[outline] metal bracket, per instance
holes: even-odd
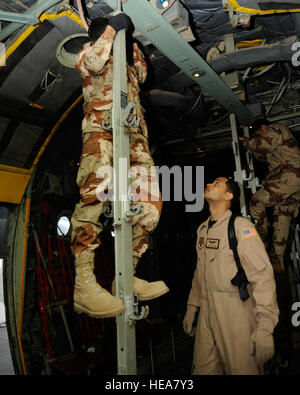
[[[110,122],[105,123],[102,119],[102,121],[101,125],[103,129],[107,130],[111,130],[112,128],[112,116],[113,118],[112,112],[112,108],[110,111]]]
[[[258,177],[255,178],[256,184],[257,187],[261,187],[262,186],[262,182],[260,182]]]
[[[126,127],[136,127],[136,129],[139,125],[139,119],[137,116],[133,116],[136,107],[133,103],[129,102],[128,102],[125,108],[122,112],[122,116],[121,120],[122,124]],[[102,123],[101,125],[103,129],[107,130],[111,130],[112,128],[112,110],[110,110],[110,123],[105,123],[102,119]]]
[[[129,217],[136,215],[138,215],[141,211],[141,203],[138,203],[137,207],[134,207],[134,198],[132,194],[129,199],[126,203],[128,204],[127,209],[126,211],[125,209],[126,216]]]
[[[126,107],[123,112],[122,116],[122,120],[123,124],[127,127],[138,127],[139,125],[139,119],[138,117],[133,115],[136,107],[132,102],[128,102]]]
[[[229,12],[229,18],[232,25],[234,27],[242,25],[247,25],[250,21],[251,15],[234,10],[229,0],[223,0],[223,10]]]
[[[252,180],[253,176],[253,175],[250,171],[249,176],[247,176],[247,172],[246,170],[242,170],[242,177],[244,181],[248,181]]]
[[[149,308],[148,305],[144,306],[142,306],[139,310],[138,297],[137,295],[130,294],[132,295],[126,295],[124,299],[125,304],[126,308],[127,321],[131,326],[135,321],[143,319],[147,317],[149,312]]]

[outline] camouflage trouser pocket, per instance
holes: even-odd
[[[90,160],[89,156],[84,156],[86,157],[81,158],[79,168],[78,170],[76,182],[79,188],[85,184],[88,178],[92,171],[90,164]]]
[[[83,196],[92,192],[96,194],[96,188],[101,189],[101,184],[107,179],[108,175],[104,175],[109,172],[109,170],[112,164],[113,153],[112,136],[105,133],[94,132],[90,133],[86,133],[83,137],[83,147],[81,159],[77,177],[77,185],[79,186],[81,195]],[[103,186],[103,190],[107,187]]]

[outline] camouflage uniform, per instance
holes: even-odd
[[[271,262],[273,266],[276,284],[277,297],[280,313],[279,321],[274,333],[274,338],[277,352],[281,355],[281,358],[286,359],[290,350],[289,299],[289,288],[294,286],[293,281],[289,280],[290,272],[290,266],[288,270],[284,270],[284,255],[286,246],[288,239],[291,220],[297,217],[299,208],[300,190],[300,151],[297,142],[287,126],[277,123],[269,125],[267,132],[264,136],[258,136],[244,142],[244,146],[252,151],[257,159],[264,161],[268,164],[270,172],[263,184],[262,188],[257,191],[252,197],[250,203],[250,211],[252,218],[256,219],[257,223],[256,227],[265,243],[267,243],[267,224],[266,207],[274,207],[273,222],[273,240],[271,250],[269,254]]]
[[[274,252],[281,266],[283,266],[285,249],[289,233],[290,224],[292,219],[297,217],[299,208],[300,190],[300,151],[297,142],[287,126],[277,123],[269,125],[267,133],[263,136],[258,136],[252,139],[244,141],[244,147],[252,151],[258,160],[262,160],[267,162],[269,169],[269,174],[263,183],[263,186],[252,196],[250,204],[250,212],[252,217],[257,220],[257,227],[264,242],[267,236],[267,224],[266,207],[274,207],[273,228],[274,228],[273,243]]]
[[[107,191],[107,177],[97,177],[97,171],[107,165],[112,166],[113,152],[112,131],[109,127],[110,121],[110,112],[113,102],[113,62],[112,51],[113,41],[116,34],[115,30],[108,25],[102,35],[95,43],[91,42],[87,43],[77,57],[76,66],[81,75],[84,98],[84,118],[82,122],[82,130],[83,148],[77,178],[77,184],[80,190],[81,200],[76,206],[72,219],[73,229],[71,247],[77,263],[94,260],[94,251],[100,244],[99,234],[103,228],[99,218],[108,204],[108,200],[104,201],[99,200],[99,196]],[[154,230],[159,220],[162,206],[162,202],[158,186],[157,177],[150,173],[151,168],[154,164],[149,152],[147,127],[143,115],[144,111],[139,100],[139,83],[145,82],[147,70],[143,55],[136,44],[133,44],[133,66],[127,65],[128,87],[128,100],[136,105],[135,114],[139,119],[139,127],[128,128],[130,140],[130,162],[131,168],[141,166],[147,170],[148,188],[144,193],[136,188],[139,194],[139,198],[135,204],[142,201],[142,208],[140,213],[132,218],[133,230],[133,253],[135,266],[148,246],[147,235]],[[131,187],[134,187],[134,179],[132,179]],[[149,187],[151,181],[151,192]]]

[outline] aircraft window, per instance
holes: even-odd
[[[57,232],[58,236],[67,236],[68,233],[70,229],[70,221],[68,217],[64,216],[63,216],[59,218],[57,225]]]

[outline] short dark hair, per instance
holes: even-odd
[[[269,125],[269,122],[264,118],[258,118],[249,126],[249,130],[252,134],[253,133],[257,131],[260,130],[262,125]]]
[[[227,191],[233,194],[233,198],[231,201],[231,210],[238,210],[239,208],[240,190],[239,184],[230,178],[229,177],[225,177],[223,178],[227,178],[226,187],[227,187]]]
[[[100,17],[92,20],[89,26],[88,33],[89,36],[92,42],[93,41],[94,42],[98,40],[98,38],[102,35],[105,30],[105,29],[109,22],[108,18]]]

